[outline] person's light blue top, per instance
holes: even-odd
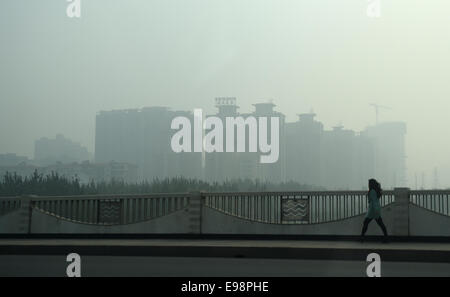
[[[380,217],[381,215],[381,207],[379,199],[378,199],[376,191],[372,189],[372,191],[371,189],[368,196],[369,204],[368,211],[366,215],[366,218],[372,219],[376,219]]]

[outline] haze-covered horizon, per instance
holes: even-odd
[[[375,123],[374,103],[390,107],[380,110],[379,121],[401,121],[407,124],[406,144],[408,179],[409,186],[414,188],[414,175],[425,172],[428,186],[432,184],[432,173],[437,167],[440,187],[450,187],[450,142],[446,134],[450,122],[449,111],[450,29],[450,2],[441,0],[421,1],[402,0],[382,2],[382,17],[376,20],[366,16],[367,0],[349,0],[344,3],[331,0],[298,1],[176,0],[82,1],[82,18],[73,20],[66,16],[67,1],[61,0],[35,1],[5,0],[0,3],[0,132],[0,153],[12,153],[33,157],[33,146],[36,139],[60,134],[87,147],[90,152],[94,152],[95,114],[102,110],[141,108],[147,106],[167,106],[175,110],[191,110],[202,107],[206,112],[214,112],[214,97],[235,96],[241,112],[253,111],[251,104],[273,99],[277,111],[283,112],[289,121],[295,121],[298,113],[314,111],[327,130],[341,122],[347,129],[359,131]]]

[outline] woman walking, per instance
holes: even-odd
[[[364,237],[367,230],[368,226],[372,219],[375,219],[377,223],[383,231],[384,237],[383,242],[387,243],[387,231],[381,217],[381,207],[379,199],[381,198],[382,192],[380,184],[374,179],[370,179],[368,186],[369,186],[368,197],[369,204],[368,211],[365,218],[363,225],[361,237],[361,241],[364,241]]]

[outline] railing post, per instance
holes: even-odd
[[[32,197],[30,196],[22,196],[18,199],[20,199],[21,205],[19,212],[19,232],[21,233],[30,234],[31,232],[31,228],[32,206]]]
[[[194,234],[201,234],[201,225],[202,201],[202,197],[201,192],[197,191],[195,192],[190,192],[188,211],[189,221],[189,233]]]
[[[409,236],[409,200],[410,188],[395,188],[394,191],[395,200],[393,213],[394,217],[393,236]]]

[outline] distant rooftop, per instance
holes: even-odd
[[[105,110],[99,111],[98,115],[99,114],[125,114],[129,113],[148,112],[154,112],[169,111],[170,109],[169,107],[161,106],[152,106],[150,107],[144,107],[140,109],[139,108],[131,109],[110,110],[108,111]]]
[[[300,113],[302,114],[297,114],[300,120],[307,120],[312,121],[316,115],[315,113]]]
[[[258,106],[259,108],[259,106],[264,107],[272,107],[272,108],[276,106],[274,103],[270,102],[267,102],[263,103],[259,103],[251,104],[256,107]]]
[[[225,106],[235,106],[236,104],[236,97],[219,97],[215,98],[215,105],[216,107]]]

